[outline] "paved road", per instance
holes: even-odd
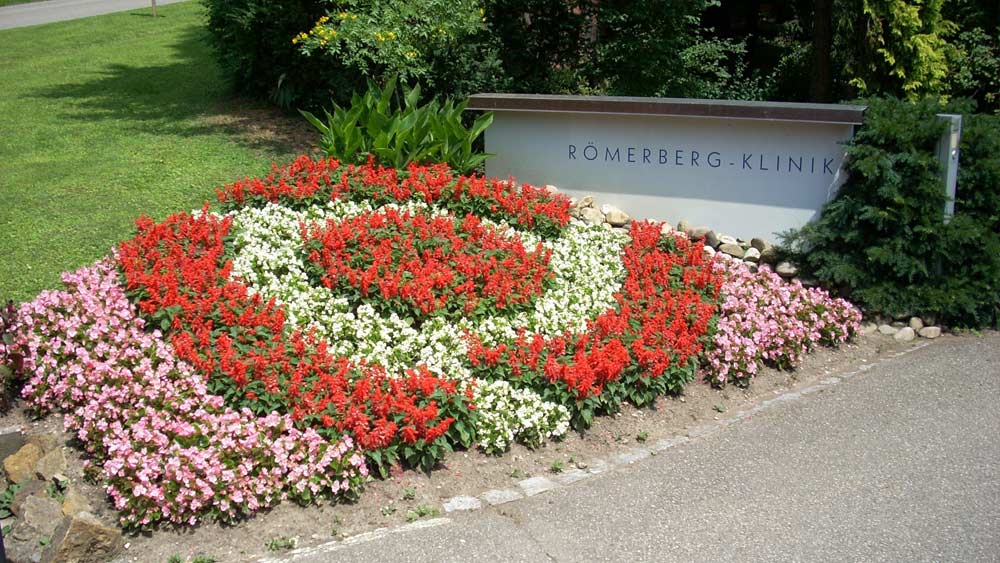
[[[947,339],[876,366],[823,391],[809,395],[631,465],[527,499],[423,523],[425,528],[399,531],[295,559],[302,563],[333,561],[537,561],[541,562],[598,561],[1000,561],[1000,334]]]
[[[22,27],[75,19],[104,14],[141,8],[151,8],[151,0],[48,0],[46,1],[0,7],[0,29]],[[157,6],[180,2],[186,0],[157,0]]]

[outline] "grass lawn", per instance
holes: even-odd
[[[0,0],[0,7],[18,4],[23,4],[37,2],[44,0]]]
[[[230,97],[206,41],[201,4],[193,1],[160,7],[160,18],[150,18],[148,9],[0,32],[4,63],[0,72],[0,299],[31,300],[41,289],[59,287],[59,273],[85,265],[108,253],[115,243],[131,235],[134,218],[144,213],[160,220],[171,212],[199,207],[223,182],[266,171],[273,160],[284,160],[308,145],[310,134],[304,120],[287,117]]]

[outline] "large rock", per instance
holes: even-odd
[[[753,237],[750,242],[751,246],[759,251],[763,251],[766,248],[770,246],[770,245],[765,239],[757,237]]]
[[[717,252],[715,249],[710,246],[706,245],[703,248],[704,254],[706,257],[711,258],[715,256]]]
[[[685,219],[681,219],[676,225],[676,230],[684,233],[690,235],[690,231],[691,227],[690,223]]]
[[[911,317],[909,320],[909,325],[915,332],[921,330],[924,326],[923,320],[919,317]]]
[[[723,253],[727,254],[736,258],[743,259],[745,252],[742,247],[737,244],[728,243],[724,243],[719,246],[718,250]]]
[[[740,245],[739,240],[734,237],[727,235],[719,235],[718,238],[720,244],[727,244]]]
[[[69,486],[64,494],[64,499],[61,508],[63,514],[67,516],[75,516],[82,512],[90,512],[92,509],[89,502],[84,495],[79,492],[74,486]]]
[[[35,471],[37,478],[47,482],[52,480],[55,475],[63,473],[66,469],[67,464],[65,454],[62,448],[56,448],[43,456],[36,464]]]
[[[86,563],[96,563],[111,560],[122,548],[124,543],[120,531],[115,528],[107,526],[90,513],[84,512],[74,517],[67,517],[53,533],[51,541],[42,554],[41,563],[61,562]]]
[[[899,330],[898,328],[888,324],[883,324],[878,326],[878,332],[884,335],[894,335]]]
[[[701,240],[705,239],[708,234],[713,230],[706,226],[697,226],[691,228],[687,231],[689,236],[693,240]]]
[[[14,515],[23,516],[23,510],[26,500],[32,496],[45,496],[45,484],[35,479],[22,482],[19,489],[15,493],[11,502],[11,511]]]
[[[582,198],[576,202],[575,207],[581,210],[585,208],[589,208],[593,207],[594,197],[590,195],[587,195]]]
[[[924,338],[933,339],[939,337],[941,334],[941,328],[937,326],[925,326],[918,331],[919,335]]]
[[[34,531],[22,522],[18,522],[13,525],[9,535],[4,537],[4,544],[8,563],[40,563],[43,550],[38,538],[34,537]]]
[[[706,245],[714,248],[718,250],[719,249],[720,241],[717,234],[714,230],[712,230],[705,234],[704,240]]]
[[[5,459],[16,452],[25,445],[25,441],[24,436],[19,428],[15,427],[7,427],[0,429],[0,460]]]
[[[23,522],[36,531],[39,538],[49,538],[61,522],[64,516],[62,512],[61,504],[55,500],[45,496],[34,495],[27,498],[24,504],[23,517]]]
[[[764,264],[775,264],[778,260],[778,256],[776,248],[772,246],[769,246],[762,250],[761,251],[761,255],[760,262]]]
[[[861,334],[866,336],[874,334],[878,331],[878,324],[871,322],[867,322],[861,325],[860,330]]]
[[[898,330],[893,336],[894,339],[898,341],[904,342],[913,341],[916,335],[915,331],[911,327],[907,326]]]
[[[786,261],[778,263],[775,269],[775,273],[784,278],[791,278],[795,277],[798,273],[798,269],[793,263]]]
[[[18,483],[33,478],[35,474],[35,466],[44,453],[42,449],[37,445],[29,441],[15,453],[4,460],[3,465],[9,481],[13,483]]]
[[[615,207],[610,207],[605,213],[605,220],[614,227],[623,227],[631,221],[631,217],[626,213]]]
[[[760,262],[761,252],[757,248],[751,247],[745,251],[744,258],[747,262],[756,263]]]
[[[589,224],[596,225],[604,224],[605,219],[604,214],[598,209],[591,207],[587,207],[580,210],[581,219]]]
[[[61,445],[59,440],[55,435],[49,434],[36,434],[28,437],[27,442],[36,445],[44,452],[52,451]]]

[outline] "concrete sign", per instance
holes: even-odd
[[[765,236],[804,224],[815,217],[843,180],[844,142],[852,136],[854,125],[860,123],[865,108],[854,106],[728,102],[696,100],[483,94],[472,97],[469,108],[495,111],[495,121],[486,133],[486,150],[497,155],[487,161],[487,174],[537,185],[551,184],[576,197],[594,193],[599,201],[619,207],[634,217],[662,219],[674,223],[682,219],[740,237]]]

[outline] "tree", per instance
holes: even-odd
[[[832,70],[833,24],[833,0],[815,0],[814,9],[813,50],[813,60],[814,64],[810,87],[810,96],[812,102],[832,102],[832,83],[833,79]]]
[[[939,94],[945,90],[950,64],[958,52],[946,38],[955,29],[955,25],[942,16],[943,0],[842,0],[838,13],[840,17],[839,49],[844,57],[845,72],[850,84],[862,95],[886,94],[903,96],[915,100],[927,95]]]

